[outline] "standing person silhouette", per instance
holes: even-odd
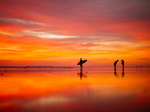
[[[82,71],[82,66],[83,62],[82,64],[82,58],[80,58],[80,62],[79,63],[80,67],[80,71]]]
[[[119,60],[118,60],[114,62],[114,70],[116,73],[116,65]]]
[[[82,72],[82,64],[83,64],[88,60],[82,60],[82,58],[80,58],[80,60],[78,64],[76,65],[80,65],[80,69]]]
[[[123,73],[124,71],[124,60],[121,60],[122,68]]]

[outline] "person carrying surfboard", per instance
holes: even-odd
[[[81,71],[82,69],[82,64],[86,62],[88,60],[82,60],[82,58],[80,58],[80,62],[76,65],[80,65]]]

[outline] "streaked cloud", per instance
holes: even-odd
[[[24,32],[26,35],[38,37],[43,38],[73,38],[78,36],[65,36],[59,35],[51,34],[47,32],[40,32],[28,31],[24,31]]]
[[[11,18],[1,17],[0,20],[0,22],[8,22],[10,25],[10,23],[14,24],[18,24],[31,25],[44,25],[46,24],[42,23],[30,20],[23,19],[17,18]]]

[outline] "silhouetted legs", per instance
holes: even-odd
[[[84,70],[83,69],[82,64],[80,64],[80,71]]]
[[[124,65],[122,65],[122,70],[124,73]]]
[[[114,72],[116,72],[116,65],[114,65]]]

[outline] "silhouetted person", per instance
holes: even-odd
[[[122,68],[123,73],[124,71],[124,60],[121,60]]]
[[[80,67],[80,71],[82,71],[82,66],[83,62],[82,64],[82,58],[80,58],[80,63],[79,61],[80,65],[79,63]]]
[[[116,65],[119,60],[118,60],[114,62],[114,71],[116,71]]]
[[[78,64],[76,65],[80,65],[80,71],[79,76],[80,74],[80,79],[82,79],[82,77],[83,73],[82,75],[83,68],[82,64],[83,64],[88,60],[82,60],[82,58],[80,58],[80,60]]]
[[[81,65],[87,61],[88,60],[82,60],[82,58],[80,58],[80,62],[76,65],[80,65],[80,69],[82,72],[82,68],[83,66]]]
[[[82,58],[80,58],[80,62],[76,65],[80,65],[80,71],[79,76],[80,74],[80,78],[82,81],[82,69],[83,71],[82,66],[83,62],[82,64]]]

